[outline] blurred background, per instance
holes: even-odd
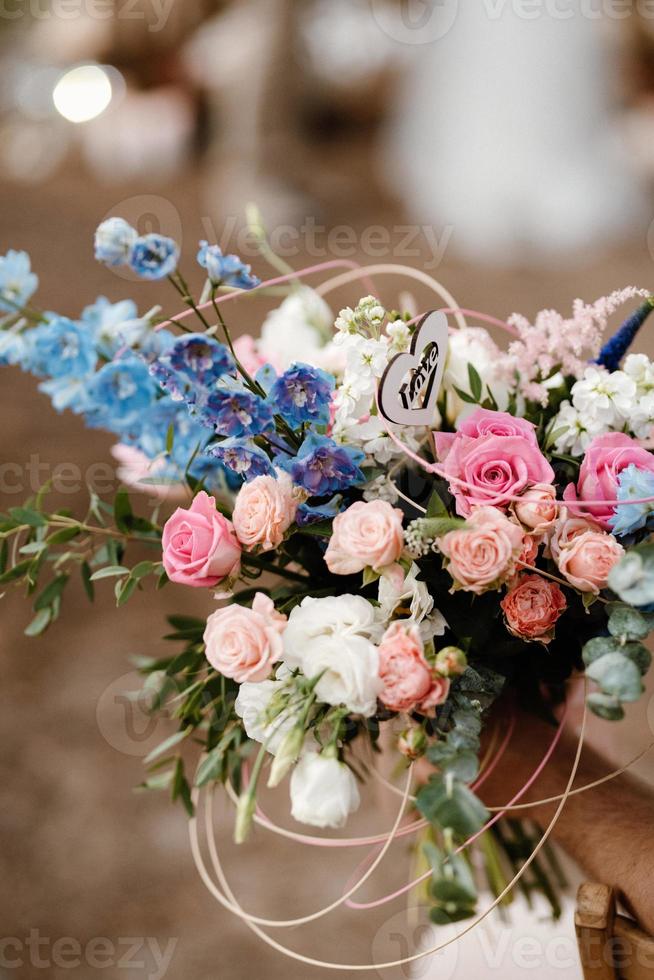
[[[442,280],[463,305],[502,317],[552,306],[567,312],[577,295],[589,301],[627,284],[652,288],[654,274],[654,5],[646,0],[484,0],[471,5],[449,0],[19,0],[0,0],[0,251],[26,249],[40,277],[39,305],[73,317],[100,295],[178,311],[177,296],[94,263],[91,238],[99,221],[111,214],[174,237],[183,247],[183,269],[197,291],[203,281],[194,259],[198,239],[207,238],[251,261],[259,275],[271,271],[256,253],[243,218],[248,201],[258,203],[277,254],[296,269],[332,258],[413,265]],[[89,606],[79,590],[54,629],[37,642],[22,636],[30,615],[20,596],[3,597],[0,783],[0,977],[79,977],[305,980],[324,975],[269,951],[215,904],[198,878],[190,857],[185,814],[162,797],[132,792],[142,778],[141,760],[165,733],[122,693],[139,686],[129,659],[136,654],[157,655],[166,610],[206,615],[206,596],[141,593],[117,617],[109,587]],[[56,415],[32,379],[5,367],[0,376],[1,462],[17,464],[0,489],[0,507],[13,506],[55,473],[61,506],[83,507],[86,481],[115,487],[109,436],[85,430],[78,417]],[[256,835],[251,847],[228,861],[240,896],[261,914],[300,914],[336,898],[352,870],[352,854],[310,855]],[[337,913],[315,928],[279,934],[288,944],[330,959],[393,959],[424,938],[398,904],[370,913]],[[493,919],[473,942],[417,968],[415,977],[466,977],[500,969],[506,978],[534,971],[515,951],[521,927]],[[542,945],[539,976],[578,977],[569,908],[563,923],[523,926]],[[617,762],[626,761],[649,739],[654,716],[645,698],[619,730],[593,723],[593,736]],[[404,882],[412,857],[401,844],[394,858],[363,892],[369,899]],[[393,804],[371,795],[352,828],[376,833],[393,822]],[[266,307],[257,299],[231,326],[256,333]],[[218,838],[228,845],[231,817],[220,811]],[[398,306],[397,281],[381,286],[387,305]],[[416,307],[424,308],[429,295],[415,288]],[[644,336],[639,347],[654,355],[654,341]],[[379,973],[389,979],[411,975],[402,970]]]

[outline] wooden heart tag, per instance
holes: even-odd
[[[378,408],[386,420],[395,424],[413,426],[429,426],[433,424],[438,396],[445,367],[448,345],[448,324],[446,314],[432,310],[423,317],[413,335],[409,351],[397,354],[389,363],[380,381],[378,396]]]

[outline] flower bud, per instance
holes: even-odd
[[[398,751],[408,759],[413,761],[423,755],[427,746],[427,737],[424,731],[421,727],[414,726],[406,730],[399,736],[398,743]]]
[[[252,821],[255,809],[256,801],[254,794],[249,791],[245,791],[239,798],[237,806],[234,836],[235,843],[240,844],[244,842],[248,835]]]
[[[268,788],[274,788],[279,784],[293,764],[297,761],[304,743],[305,731],[303,725],[295,725],[284,737],[277,751],[271,767],[268,783]]]
[[[446,676],[462,674],[465,670],[467,665],[467,658],[465,654],[461,649],[454,646],[447,646],[439,651],[436,656],[435,664],[438,671]]]

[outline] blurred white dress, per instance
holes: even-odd
[[[614,95],[615,57],[595,21],[576,12],[568,19],[557,19],[538,7],[528,20],[516,13],[522,5],[498,0],[441,0],[432,13],[453,25],[441,39],[412,46],[410,69],[397,118],[390,134],[389,170],[394,184],[417,222],[452,226],[452,247],[492,262],[523,257],[529,246],[540,252],[611,243],[610,239],[638,226],[641,195],[620,148],[610,106]]]

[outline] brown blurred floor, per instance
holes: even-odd
[[[164,947],[171,937],[178,943],[166,976],[172,980],[246,980],[312,980],[327,974],[283,959],[269,951],[213,902],[198,878],[189,851],[185,816],[163,796],[132,793],[143,774],[138,756],[122,753],[121,709],[110,700],[134,653],[156,654],[166,611],[192,611],[206,616],[212,599],[177,588],[137,596],[119,615],[114,609],[110,585],[101,582],[95,606],[89,606],[77,586],[68,598],[61,621],[40,640],[27,640],[22,632],[29,618],[26,603],[12,592],[3,599],[2,662],[0,857],[0,935],[25,940],[33,928],[52,941],[71,936],[84,946],[92,937],[153,937]],[[73,173],[37,190],[10,185],[0,190],[0,255],[10,247],[28,249],[41,279],[39,304],[72,316],[103,292],[113,299],[131,295],[143,311],[164,296],[170,312],[179,308],[166,288],[123,282],[92,260],[92,235],[98,220],[119,201],[143,193],[148,188],[99,189]],[[517,310],[530,314],[547,305],[567,311],[576,295],[589,300],[627,283],[646,286],[654,281],[654,266],[644,241],[597,260],[584,257],[524,273],[475,269],[448,257],[436,272],[462,304],[501,316]],[[268,846],[268,839],[258,832],[252,844],[227,862],[244,902],[266,916],[304,914],[338,895],[357,856],[329,852],[329,858],[284,845]],[[87,430],[74,416],[56,416],[32,379],[5,368],[1,373],[2,461],[26,463],[32,453],[50,464],[68,460],[84,468],[109,459],[110,436]],[[277,932],[282,941],[330,959],[368,960],[374,936],[395,927],[399,904],[375,914],[337,913],[314,928]],[[190,177],[155,193],[173,202],[183,218],[186,269],[193,269],[193,244],[204,234],[200,219],[204,207],[197,181]],[[143,978],[157,975],[150,959],[144,968],[114,965],[97,971],[86,964],[77,969],[39,968],[27,964],[0,976]],[[408,851],[400,844],[396,857],[363,893],[370,898],[405,880],[408,870]],[[381,830],[392,822],[392,809],[372,805],[352,823],[353,830]],[[283,789],[278,810],[281,820],[289,823]],[[398,954],[401,945],[386,937],[385,952]],[[82,494],[66,498],[66,506],[82,508]],[[219,841],[228,846],[231,826],[227,820]],[[371,212],[371,223],[383,223],[389,216]],[[3,508],[20,502],[13,495],[0,501]],[[100,701],[104,736],[96,720]],[[654,353],[652,339],[640,346]],[[201,276],[191,273],[196,288]]]

